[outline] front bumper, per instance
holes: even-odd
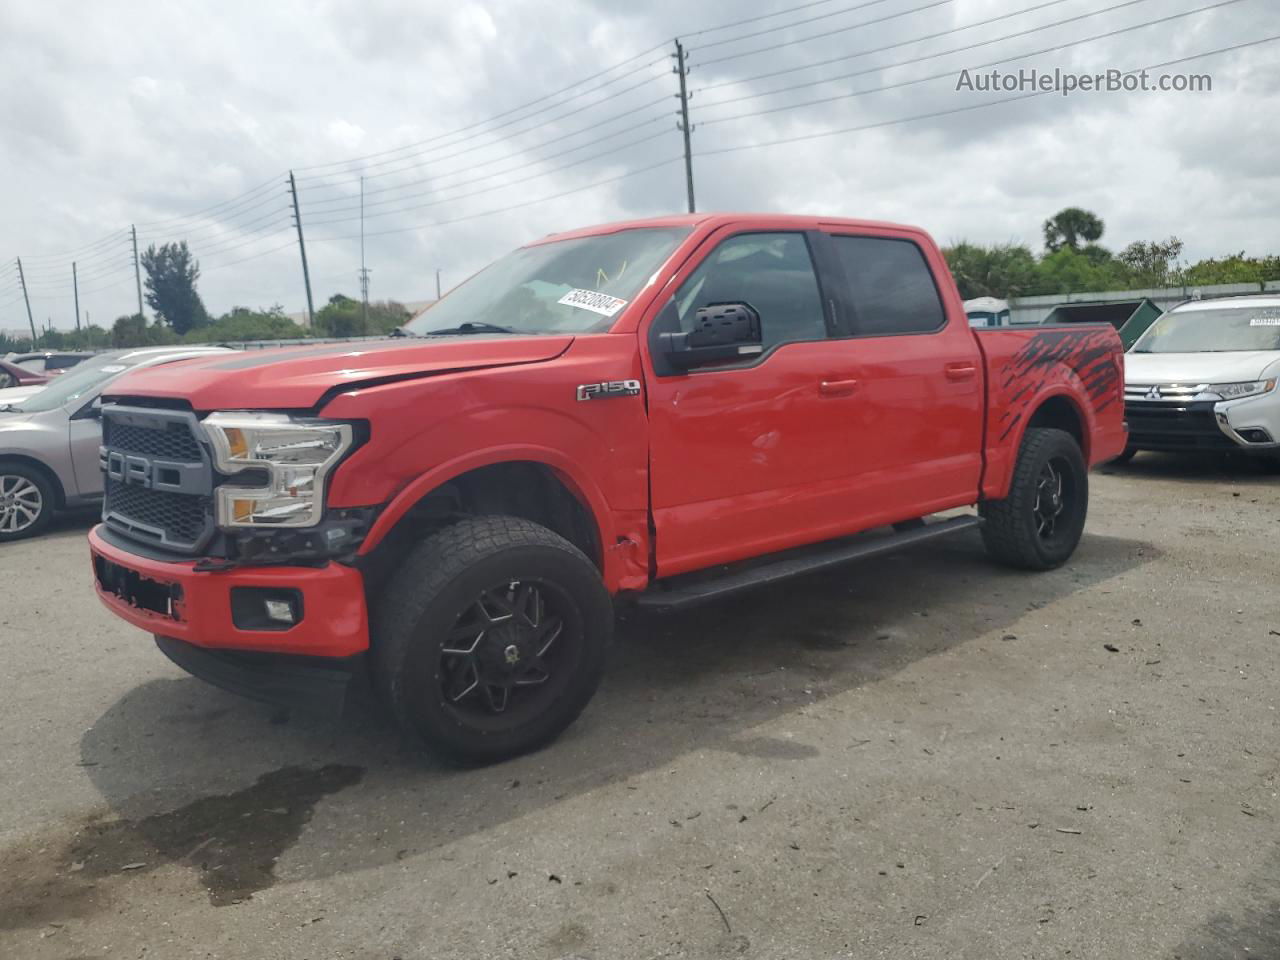
[[[107,608],[121,618],[157,636],[172,638],[199,648],[334,658],[351,657],[368,650],[369,639],[363,578],[359,570],[333,562],[317,566],[259,566],[212,572],[195,571],[195,561],[165,562],[131,552],[106,537],[100,524],[88,534],[98,596]],[[254,588],[298,592],[301,618],[286,629],[242,629],[233,622],[232,588]]]
[[[1179,404],[1169,404],[1132,400],[1126,402],[1125,417],[1129,427],[1129,445],[1135,449],[1160,451],[1249,452],[1263,453],[1280,451],[1280,403],[1275,402],[1273,395],[1234,401],[1196,401]]]

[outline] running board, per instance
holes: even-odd
[[[735,593],[857,560],[882,555],[979,527],[984,522],[978,516],[960,516],[895,532],[889,535],[867,539],[843,540],[836,545],[800,556],[786,556],[742,569],[735,569],[711,580],[696,573],[661,582],[635,598],[635,605],[650,612],[666,612],[722,598]],[[696,582],[679,582],[692,577],[698,577]]]

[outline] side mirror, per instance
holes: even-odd
[[[705,364],[726,362],[761,354],[763,350],[760,315],[748,303],[711,303],[695,312],[693,329],[683,332],[661,334],[661,341],[667,361],[677,369],[686,370]]]
[[[101,409],[101,399],[99,396],[89,403],[83,406],[72,415],[69,419],[88,419],[101,420],[102,416]]]

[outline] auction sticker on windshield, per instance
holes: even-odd
[[[593,312],[606,317],[612,317],[616,314],[627,304],[627,300],[617,298],[610,295],[594,291],[581,289],[573,289],[560,298],[557,302]]]
[[[1280,326],[1280,310],[1267,309],[1259,312],[1250,319],[1250,325],[1255,327],[1266,326]]]

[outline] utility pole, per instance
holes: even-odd
[[[368,271],[365,264],[364,219],[364,177],[363,174],[360,178],[360,247],[361,259],[360,280],[362,295],[362,318],[364,331],[368,333],[368,290],[369,286]]]
[[[435,272],[436,276],[436,300],[441,299],[441,272],[438,267]]]
[[[131,236],[137,295],[138,313],[145,321],[145,316],[143,305],[142,286],[140,276],[140,260],[138,252],[136,226],[131,224]]]
[[[289,183],[292,199],[293,211],[298,237],[307,299],[309,328],[314,326],[314,309],[310,279],[299,207],[294,173],[290,170]]]
[[[77,332],[81,331],[80,311],[78,297],[78,288],[77,265],[73,260],[72,266],[73,278],[73,286],[75,309],[75,319]]]
[[[695,203],[691,145],[691,126],[689,120],[689,94],[687,88],[687,77],[689,70],[686,64],[685,50],[678,38],[675,42],[676,51],[674,55],[677,65],[674,71],[679,74],[680,119],[676,125],[682,133],[683,139],[687,193],[688,213],[694,213],[696,209]]]
[[[34,349],[37,338],[36,330],[34,324],[27,287],[25,281],[25,276],[20,257],[17,257],[17,265],[30,327],[32,335],[32,345]]]

